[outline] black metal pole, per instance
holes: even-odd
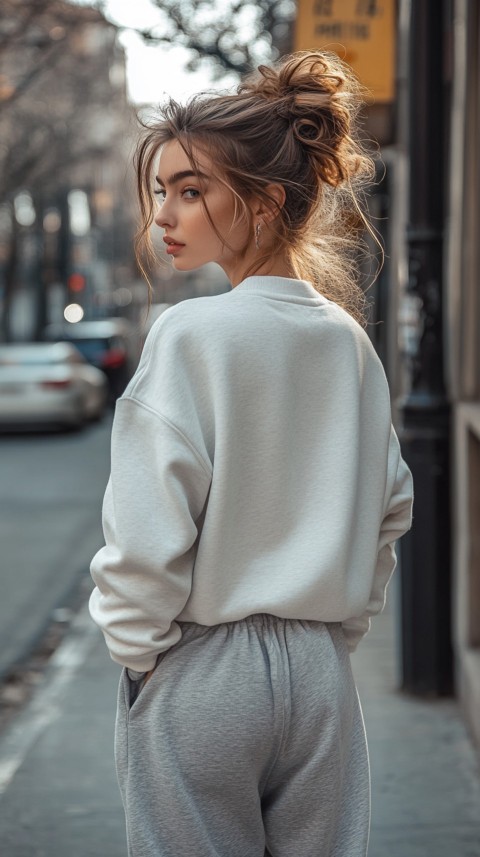
[[[414,526],[400,544],[402,605],[402,687],[415,694],[445,695],[452,692],[451,593],[450,446],[450,407],[445,388],[442,309],[442,289],[445,161],[444,157],[443,0],[410,0],[408,92],[409,213],[407,234],[409,277],[407,298],[418,314],[414,343],[408,363],[409,392],[399,403],[402,427],[400,433],[404,456],[412,471],[415,489]]]

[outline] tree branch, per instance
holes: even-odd
[[[155,4],[171,27],[168,32],[156,33],[154,28],[147,30],[135,30],[149,44],[170,44],[176,41],[196,55],[193,64],[204,58],[212,59],[217,67],[240,76],[251,71],[256,63],[256,52],[255,47],[264,46],[264,34],[270,34],[281,24],[286,25],[292,20],[294,13],[294,4],[288,0],[237,0],[230,6],[219,6],[219,14],[216,22],[207,26],[201,22],[207,8],[210,12],[212,4],[206,4],[201,0],[155,0]],[[238,32],[237,24],[244,11],[252,11],[255,20],[253,32],[244,35]],[[233,45],[227,50],[221,43],[227,33],[232,37]],[[271,57],[265,56],[263,61],[268,61]]]

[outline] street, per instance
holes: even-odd
[[[50,432],[0,435],[0,539],[2,546],[0,573],[2,596],[0,600],[0,677],[27,653],[46,627],[56,609],[62,607],[81,577],[87,572],[90,560],[102,542],[101,519],[101,503],[109,472],[109,449],[111,416],[110,412],[102,421],[91,425],[81,432]]]

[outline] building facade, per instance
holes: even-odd
[[[446,329],[448,360],[448,375],[453,411],[453,543],[452,573],[453,581],[453,633],[457,687],[468,722],[476,743],[480,747],[480,158],[480,7],[476,0],[454,0],[451,10],[452,88],[450,119],[450,160],[447,181],[448,214],[446,224]]]
[[[448,520],[440,521],[435,508],[439,498],[431,495],[432,510],[419,507],[425,495],[417,491],[416,510],[418,541],[429,539],[438,546],[444,537],[443,525],[450,530],[445,582],[448,613],[444,613],[444,628],[436,628],[453,651],[453,690],[458,696],[473,739],[480,748],[480,192],[480,7],[476,0],[409,0],[400,0],[398,10],[399,62],[397,84],[398,99],[397,144],[393,152],[393,214],[390,233],[394,258],[390,288],[396,294],[399,338],[391,355],[390,365],[395,395],[400,398],[409,381],[404,359],[416,350],[416,339],[425,332],[426,320],[425,304],[411,283],[415,276],[409,256],[408,235],[412,208],[410,195],[422,192],[420,186],[408,182],[415,145],[422,145],[422,135],[427,133],[426,148],[428,157],[438,161],[439,197],[442,209],[441,228],[437,237],[442,243],[442,267],[439,300],[442,306],[441,347],[438,351],[449,413],[448,446]],[[412,128],[412,112],[408,110],[412,84],[411,64],[412,29],[423,17],[424,24],[436,15],[440,23],[441,34],[429,44],[436,51],[438,74],[425,73],[425,97],[430,102],[437,100],[442,117],[439,134],[428,125]],[[413,638],[407,655],[418,661],[425,641],[418,629],[412,629],[411,604],[403,605],[402,631]],[[436,595],[417,602],[413,593],[412,604],[421,607],[419,623],[428,623]],[[421,590],[427,571],[418,562],[413,589]],[[431,532],[418,531],[418,521],[430,522]],[[416,79],[416,89],[423,84]]]
[[[134,132],[133,110],[127,99],[124,50],[119,42],[117,29],[96,9],[59,0],[46,4],[21,3],[17,0],[8,0],[8,14],[0,24],[2,43],[0,50],[0,191],[0,339],[39,339],[46,323],[59,320],[70,298],[81,301],[88,316],[112,311],[106,300],[119,288],[124,290],[137,276],[132,250],[135,212],[131,151]]]

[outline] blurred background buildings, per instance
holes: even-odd
[[[386,248],[386,262],[369,293],[372,299],[369,333],[381,357],[390,382],[397,426],[417,486],[413,532],[402,541],[402,605],[399,632],[401,686],[411,693],[431,695],[459,694],[473,736],[480,746],[480,212],[480,9],[477,0],[271,0],[236,2],[212,3],[210,11],[197,0],[150,0],[156,23],[135,27],[149,50],[182,46],[192,72],[208,63],[215,87],[230,84],[251,67],[294,49],[328,47],[350,63],[371,94],[365,116],[365,131],[380,144],[383,162],[369,203]],[[126,82],[125,33],[136,29],[110,14],[110,6],[60,0],[3,0],[0,21],[0,339],[5,342],[42,340],[47,325],[63,323],[69,306],[76,305],[72,318],[95,320],[124,316],[135,324],[140,348],[147,291],[134,263],[133,248],[136,214],[131,159],[138,129]],[[152,272],[155,302],[163,304],[228,289],[224,278],[215,268],[180,276],[164,265]],[[162,92],[170,83],[162,78]]]
[[[125,167],[131,143],[131,108],[127,102],[124,51],[118,43],[116,29],[96,10],[86,7],[75,7],[60,1],[49,3],[3,3],[0,36],[1,66],[0,89],[0,239],[1,327],[4,340],[40,339],[45,324],[62,319],[66,304],[79,301],[87,317],[103,313],[106,306],[113,305],[119,289],[131,283],[133,271],[130,247],[133,219],[132,193],[125,190],[132,181]]]

